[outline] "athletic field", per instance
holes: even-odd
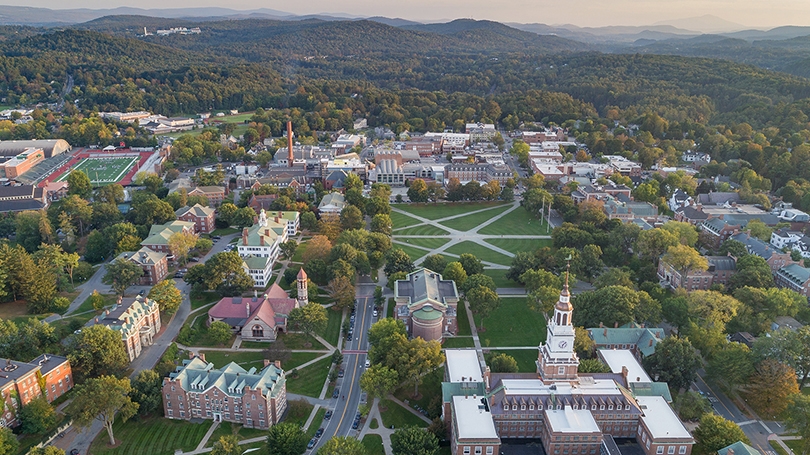
[[[82,159],[79,163],[72,167],[71,171],[64,173],[56,179],[56,181],[64,181],[73,170],[81,170],[88,176],[92,184],[96,186],[101,186],[121,181],[127,173],[137,162],[141,158],[138,156],[130,156],[126,157],[95,157]]]

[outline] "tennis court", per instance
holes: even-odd
[[[138,156],[128,156],[126,157],[101,157],[85,158],[72,168],[70,172],[66,172],[57,178],[56,181],[64,181],[73,170],[81,170],[88,176],[92,184],[98,186],[119,182],[136,163],[141,158]]]

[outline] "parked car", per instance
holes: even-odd
[[[141,290],[138,294],[138,295],[143,296],[147,293],[146,292],[145,290]]]
[[[378,316],[378,312],[377,309],[374,309],[373,312],[373,317],[377,317]]]
[[[310,449],[314,448],[317,442],[316,438],[312,438],[307,445],[307,448]]]
[[[323,435],[324,431],[324,428],[322,427],[318,429],[315,434],[315,438],[319,438]]]
[[[352,425],[352,429],[358,429],[359,425],[359,420],[355,420]]]
[[[339,396],[339,389],[335,388],[332,395],[332,398],[337,399]]]
[[[324,419],[330,419],[333,414],[333,411],[328,409],[324,416]]]
[[[338,378],[343,378],[345,373],[344,369],[340,369],[338,373]]]
[[[200,261],[200,259],[196,257],[192,257],[190,260],[191,262],[195,262],[196,263]]]
[[[365,361],[365,366],[367,369],[370,365],[370,361],[371,360],[367,359]]]

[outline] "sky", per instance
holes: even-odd
[[[74,0],[67,4],[62,0],[29,0],[17,6],[45,7],[54,9],[75,8],[105,9],[120,6],[150,8],[218,6],[241,10],[268,8],[297,14],[346,13],[355,16],[387,16],[422,21],[435,21],[460,18],[484,19],[506,22],[557,24],[572,24],[580,26],[634,25],[648,25],[664,21],[712,15],[746,27],[761,28],[789,25],[810,25],[810,1],[804,0],[646,0],[459,0],[309,0],[294,2],[284,2],[276,0],[189,0],[178,3],[167,3],[163,0]]]

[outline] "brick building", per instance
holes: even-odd
[[[421,268],[407,275],[405,279],[396,281],[394,287],[394,297],[396,302],[394,312],[394,317],[404,322],[411,336],[431,340],[441,341],[445,333],[456,334],[458,329],[457,320],[458,292],[454,281],[442,279],[441,275],[427,269]]]
[[[52,402],[73,388],[72,370],[68,358],[61,356],[48,354],[44,354],[29,362],[38,366],[44,382],[45,395],[49,403]]]
[[[147,247],[143,247],[138,252],[125,252],[120,254],[118,258],[126,259],[138,265],[143,269],[143,273],[138,282],[139,285],[154,285],[163,280],[168,274],[168,262],[167,260],[168,254],[154,251]]]
[[[44,396],[50,402],[73,388],[72,371],[67,358],[48,354],[44,354],[29,362],[21,362],[8,359],[0,362],[0,394],[5,403],[0,419],[0,426],[11,427],[20,424],[17,415],[21,406],[25,406],[37,397]]]
[[[117,304],[110,309],[105,311],[101,316],[96,317],[94,323],[104,325],[120,333],[126,351],[131,362],[140,355],[143,347],[151,345],[155,335],[160,331],[161,322],[158,303],[146,297],[137,296],[133,298],[119,298]]]
[[[199,204],[196,204],[191,207],[186,206],[179,209],[175,212],[178,220],[194,223],[196,233],[208,234],[215,229],[215,209],[208,207],[204,207]]]
[[[170,254],[170,250],[168,242],[170,237],[177,232],[182,232],[194,234],[196,227],[195,223],[186,221],[176,220],[160,225],[152,225],[150,229],[149,236],[141,242],[141,245],[150,249],[153,251]]]

